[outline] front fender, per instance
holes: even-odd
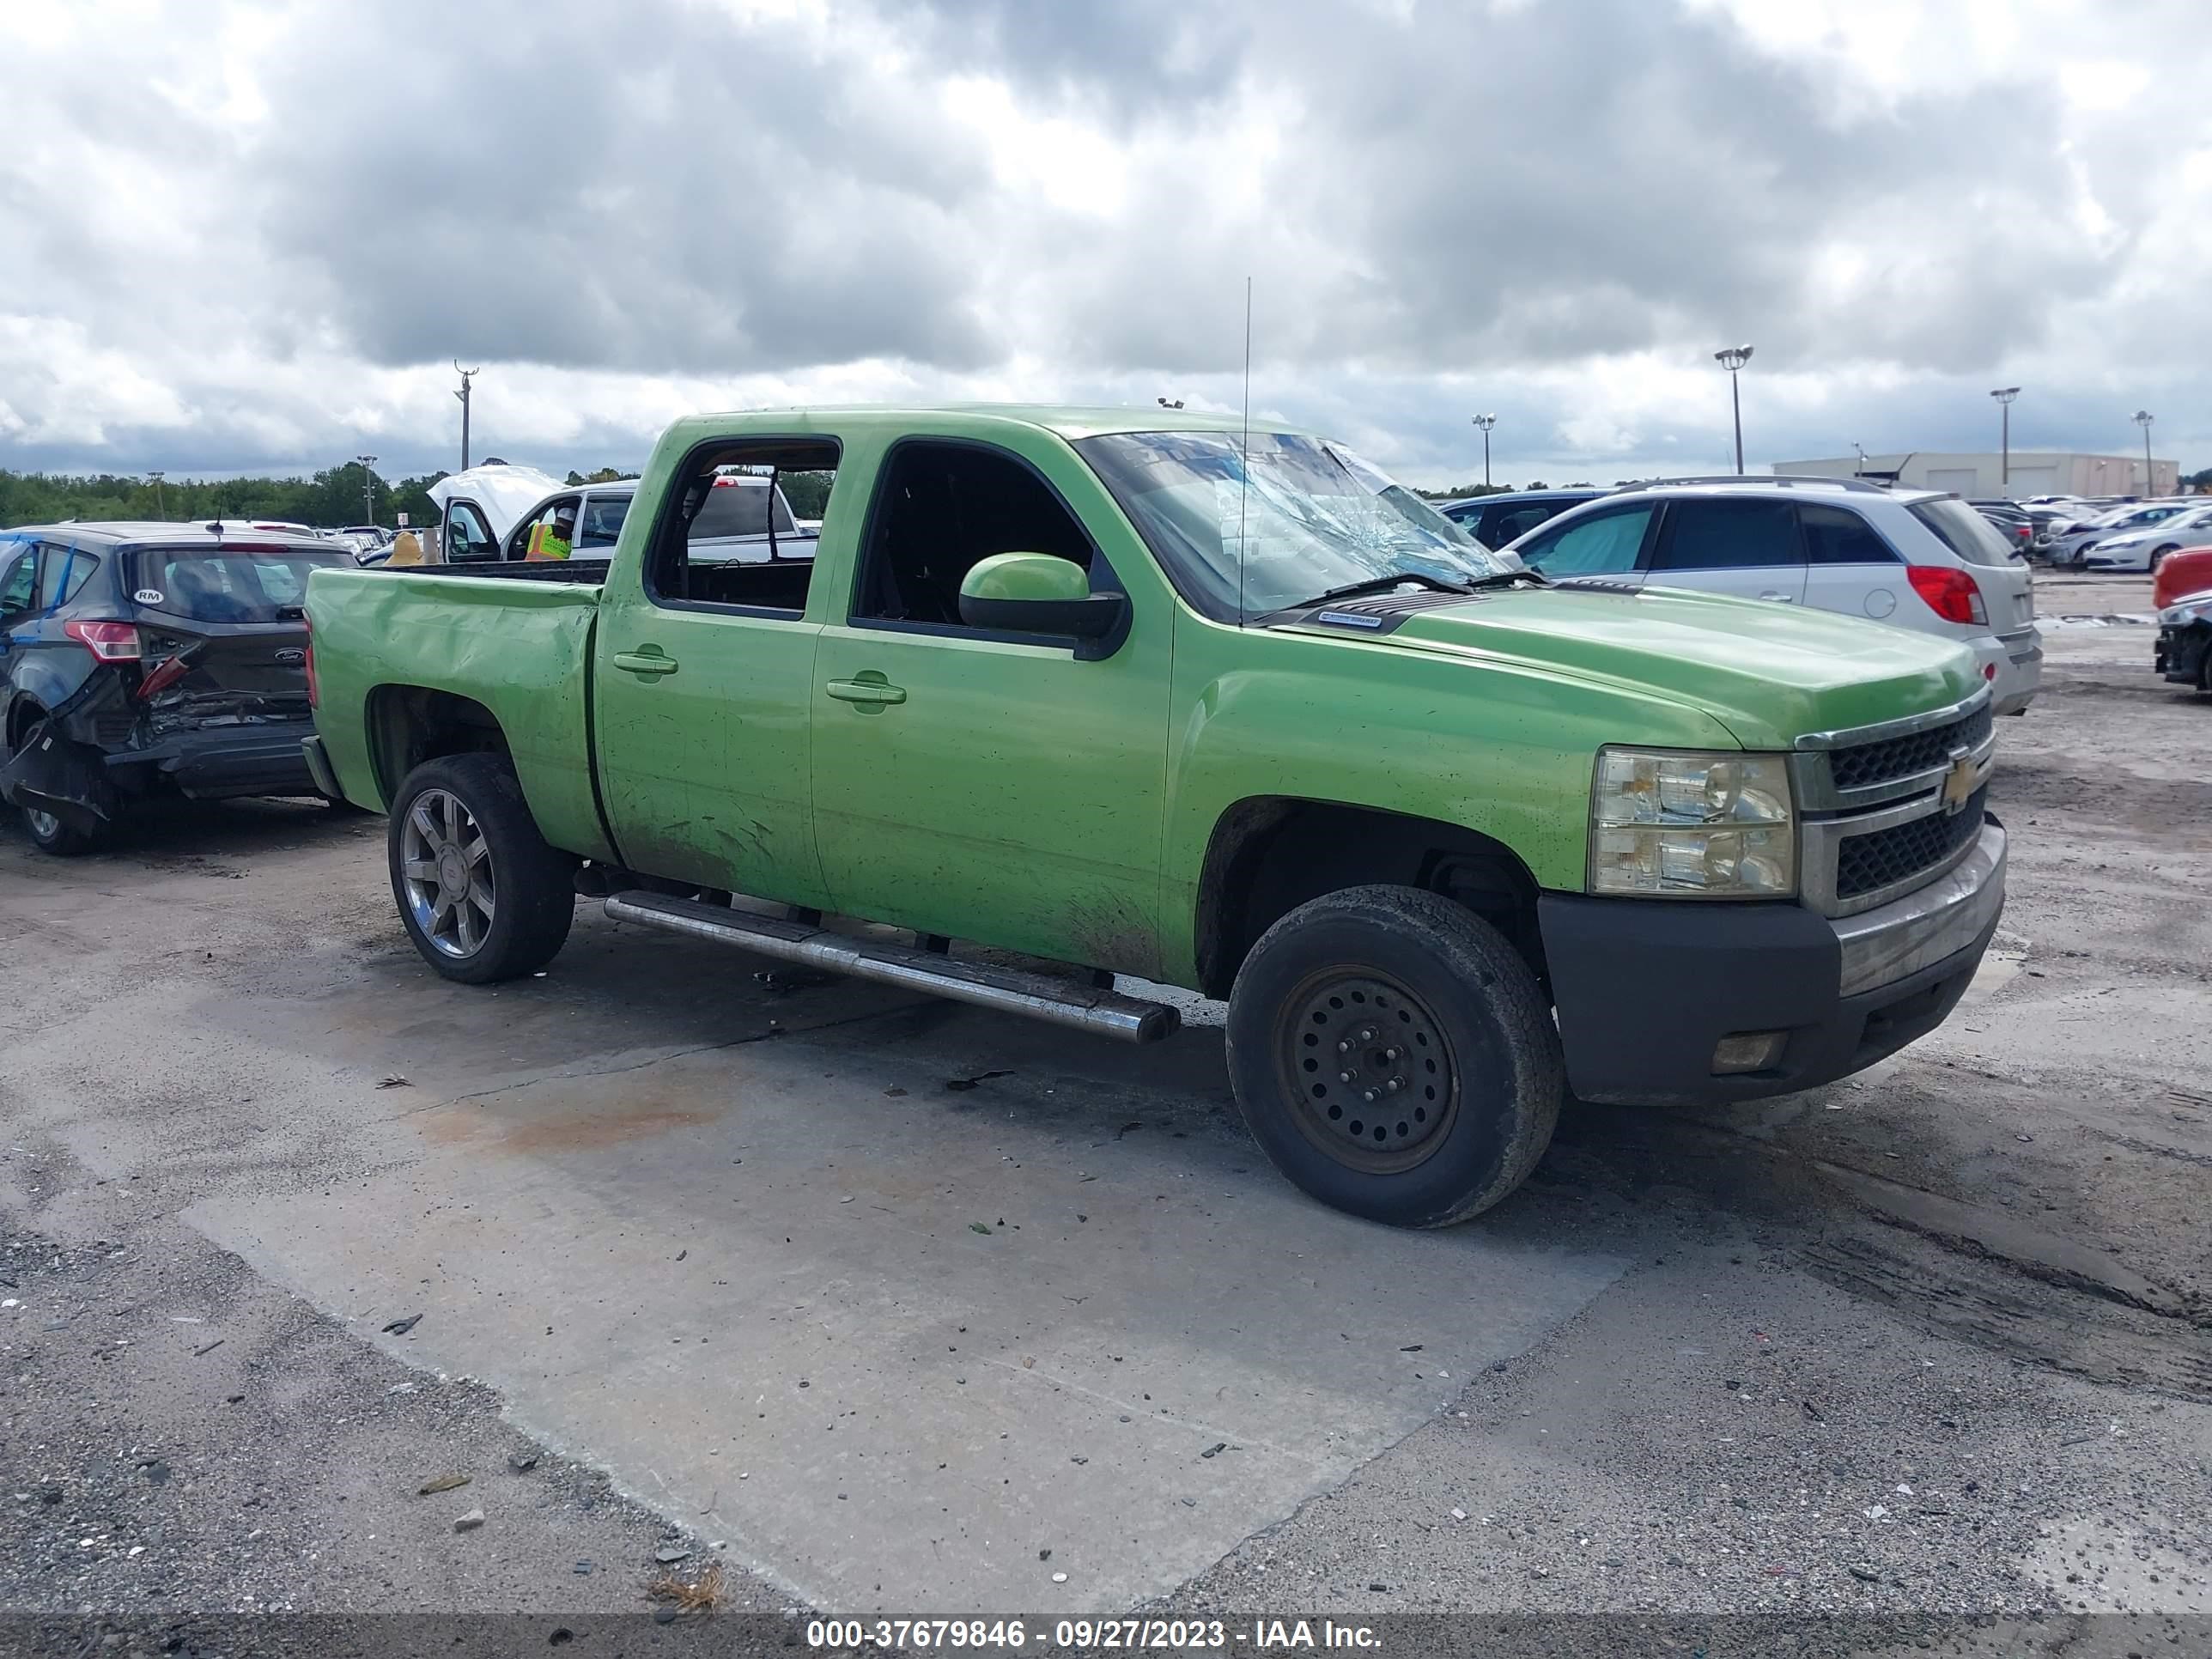
[[[1403,648],[1382,641],[1228,629],[1188,617],[1179,619],[1164,860],[1163,944],[1169,980],[1188,984],[1197,969],[1200,893],[1207,849],[1222,815],[1251,797],[1281,796],[1373,809],[1451,823],[1488,837],[1516,854],[1540,888],[1579,893],[1585,884],[1589,793],[1596,750],[1609,742],[1731,750],[1741,746],[1718,718],[1649,688],[1580,678],[1526,664]]]

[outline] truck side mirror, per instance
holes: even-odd
[[[971,568],[961,583],[959,599],[961,619],[969,626],[1001,631],[1070,636],[1085,641],[1101,641],[1117,634],[1127,623],[1129,600],[1122,592],[1092,593],[1087,572],[1071,560],[1036,552],[1010,552],[986,557]]]

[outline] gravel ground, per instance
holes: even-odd
[[[2212,704],[2150,678],[2148,628],[2109,620],[2052,629],[2046,690],[2026,719],[2005,721],[1994,806],[2014,832],[2011,898],[1996,958],[1950,1024],[1907,1053],[1833,1088],[1747,1108],[1670,1111],[1574,1106],[1528,1188],[1480,1224],[1504,1237],[1618,1253],[1636,1267],[1533,1349],[1472,1377],[1436,1376],[1436,1414],[1409,1437],[1160,1601],[1155,1612],[1209,1617],[1623,1614],[1693,1622],[1608,1626],[1618,1650],[1748,1651],[1778,1627],[1728,1626],[1724,1614],[1786,1614],[1803,1651],[2212,1651],[2212,1036],[2203,1018],[2212,973]],[[405,1335],[377,1340],[264,1281],[179,1218],[207,1183],[348,1177],[363,1152],[320,1127],[280,1136],[222,1115],[252,1078],[175,1079],[178,1158],[128,1176],[104,1159],[101,1113],[29,1098],[0,1057],[0,1606],[18,1614],[196,1617],[275,1608],[530,1613],[486,1638],[543,1645],[558,1627],[600,1651],[663,1641],[641,1613],[665,1547],[694,1576],[723,1540],[616,1495],[602,1472],[539,1451],[490,1390],[404,1364]],[[289,806],[191,811],[142,829],[69,897],[18,837],[0,848],[0,1042],[128,994],[132,974],[287,995],[334,950],[388,951],[388,904],[356,868],[377,857],[380,825]],[[288,960],[281,927],[235,907],[198,951],[162,936],[160,915],[210,883],[262,873],[322,919],[314,951]],[[2105,619],[2148,611],[2143,580],[2045,580],[2044,611]],[[730,1567],[721,1604],[785,1634],[789,1595]],[[159,1044],[137,1054],[84,1054],[72,1076],[145,1090]],[[82,949],[84,927],[124,939],[142,922],[155,942],[143,969]],[[1536,1651],[1588,1627],[1536,1623],[1495,1633],[1486,1651]],[[359,1055],[368,1020],[343,1016],[330,1054]],[[454,1005],[499,1043],[500,1005]],[[2152,1624],[2077,1622],[2124,1611]],[[470,1484],[422,1496],[441,1474]]]

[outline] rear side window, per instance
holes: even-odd
[[[1607,574],[1624,574],[1635,571],[1654,506],[1648,503],[1584,518],[1539,538],[1528,546],[1514,550],[1533,568],[1553,578]]]
[[[1726,499],[1685,500],[1670,502],[1667,524],[1653,562],[1654,570],[1702,570],[1758,568],[1798,565],[1804,560],[1796,533],[1794,504],[1787,501]]]
[[[191,621],[229,623],[273,623],[296,619],[304,601],[308,577],[315,568],[356,568],[354,558],[343,550],[212,549],[152,550],[137,554],[133,599],[140,608]]]
[[[1860,514],[1842,507],[1819,504],[1801,505],[1799,515],[1808,563],[1816,566],[1853,565],[1899,562],[1893,550]]]
[[[99,557],[86,550],[48,544],[42,549],[36,592],[36,608],[47,612],[77,595],[99,567]]]
[[[1480,539],[1492,548],[1502,547],[1557,515],[1563,508],[1539,504],[1494,509]]]
[[[2014,552],[2004,536],[1976,510],[1960,499],[1942,499],[1911,505],[1907,510],[1955,554],[1966,562],[1984,566],[2002,566],[2014,562]]]

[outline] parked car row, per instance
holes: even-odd
[[[1631,589],[1646,586],[1689,588],[1860,617],[1964,642],[1973,653],[1999,714],[2023,714],[2039,687],[2043,652],[2035,621],[2032,575],[2023,556],[1979,511],[1950,493],[1896,489],[1856,479],[1734,477],[1664,481],[1604,491],[1551,492],[1520,506],[1504,495],[1447,504],[1442,511],[1459,521],[1513,526],[1527,513],[1543,515],[1504,546],[1553,580]]]

